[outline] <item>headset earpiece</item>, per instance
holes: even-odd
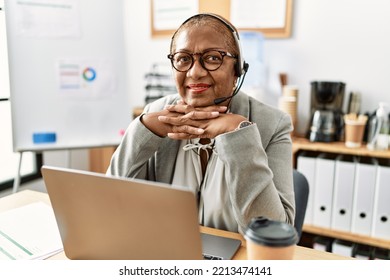
[[[229,28],[232,32],[234,39],[238,48],[239,52],[237,60],[235,64],[235,73],[237,77],[239,77],[243,74],[245,61],[243,61],[242,51],[238,33],[235,30],[235,29],[226,22],[221,19],[220,19],[225,25],[229,27]]]

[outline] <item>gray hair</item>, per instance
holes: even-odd
[[[226,45],[227,51],[235,55],[239,55],[239,46],[237,46],[235,39],[232,32],[226,25],[223,21],[224,21],[228,24],[237,32],[235,28],[230,22],[218,15],[214,16],[211,14],[200,14],[190,18],[181,25],[176,31],[172,37],[170,48],[170,52],[173,53],[176,47],[176,37],[182,32],[189,29],[193,28],[197,28],[201,27],[206,26],[213,28],[216,32],[222,36]]]

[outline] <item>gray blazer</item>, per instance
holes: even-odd
[[[225,179],[228,184],[231,203],[237,225],[238,231],[243,232],[252,217],[265,216],[271,219],[283,221],[293,224],[295,212],[295,205],[292,175],[292,144],[290,136],[292,129],[291,119],[289,115],[275,108],[266,105],[240,92],[232,100],[230,109],[232,113],[240,114],[256,124],[236,131],[220,135],[215,138],[215,147],[218,152],[218,156],[225,165]],[[180,145],[180,141],[160,137],[154,134],[143,125],[138,117],[131,122],[120,144],[114,154],[107,172],[108,175],[123,176],[167,183],[172,183],[177,153]],[[175,103],[180,97],[175,94],[160,99],[146,106],[144,112],[160,111],[167,104]]]

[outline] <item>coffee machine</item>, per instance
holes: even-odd
[[[319,81],[313,81],[311,84],[311,117],[308,131],[307,132],[307,138],[313,142],[327,142],[340,141],[343,134],[343,126],[344,126],[342,109],[345,91],[345,83],[341,82]]]

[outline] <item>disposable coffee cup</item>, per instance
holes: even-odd
[[[298,241],[298,236],[294,227],[286,223],[270,220],[264,217],[259,217],[251,220],[250,224],[245,232],[245,236],[247,249],[247,260],[290,260],[293,258],[295,247]]]
[[[361,146],[362,144],[363,137],[365,128],[365,122],[363,122],[347,120],[346,122],[345,120],[345,143],[346,147],[353,148],[357,148]]]

